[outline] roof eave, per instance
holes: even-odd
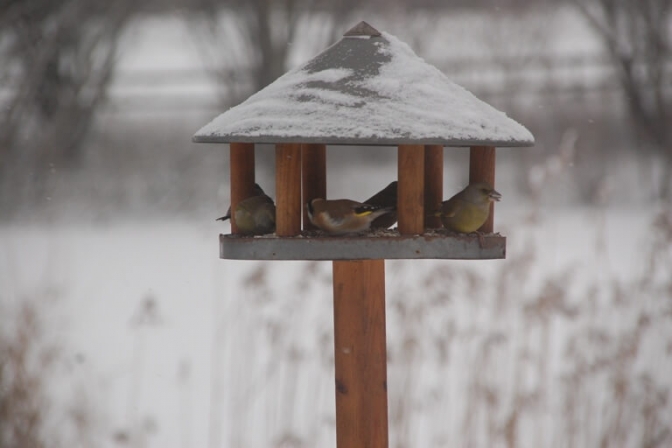
[[[441,145],[445,147],[460,147],[483,146],[506,147],[529,147],[535,144],[535,140],[468,140],[448,139],[439,137],[433,138],[412,139],[396,138],[362,138],[326,137],[301,137],[297,136],[291,137],[263,136],[245,136],[227,135],[223,136],[217,135],[195,135],[191,140],[196,143],[244,143],[267,144],[293,143],[304,144],[317,144],[351,146],[387,146],[410,145]]]

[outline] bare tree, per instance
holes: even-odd
[[[0,184],[2,203],[10,197],[16,199],[17,191],[7,192],[9,184],[15,190],[17,181],[29,177],[32,185],[43,186],[49,171],[75,160],[80,156],[82,142],[91,126],[95,111],[103,100],[112,75],[118,37],[134,6],[131,0],[110,2],[106,0],[0,0],[0,82],[5,87],[0,98]]]
[[[339,31],[344,31],[345,21],[358,3],[354,0],[327,1],[323,0],[197,0],[198,4],[194,29],[202,40],[200,48],[209,67],[224,88],[221,100],[224,105],[230,105],[261,89],[283,74],[287,70],[294,49],[308,45],[316,48],[311,53],[323,48],[325,44],[334,40]],[[306,40],[302,41],[301,29],[306,30]]]
[[[670,26],[672,15],[672,0],[572,0],[601,38],[608,54],[617,72],[618,80],[627,100],[627,106],[638,133],[663,157],[666,167],[659,193],[662,198],[669,199],[671,195],[672,161],[672,80],[672,33]]]

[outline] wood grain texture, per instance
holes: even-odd
[[[317,198],[326,198],[326,145],[318,144],[301,144],[302,174],[302,200],[301,202],[303,214],[303,228],[306,230],[314,230],[318,228],[309,221],[307,212],[306,203],[312,199]]]
[[[433,211],[439,210],[443,197],[443,169],[444,149],[442,145],[425,145],[424,180],[425,180],[424,201],[424,205],[426,213]],[[442,228],[442,223],[439,217],[426,215],[425,216],[425,228],[429,229]]]
[[[301,144],[283,144],[276,145],[276,234],[279,236],[294,236],[299,234],[301,230],[301,218],[302,214],[301,197]]]
[[[495,155],[496,149],[490,146],[472,146],[470,150],[469,183],[478,182],[488,182],[491,186],[495,187],[495,163],[496,159]],[[491,203],[489,216],[486,221],[478,230],[484,233],[492,233],[494,228],[494,203]]]
[[[255,180],[255,145],[252,143],[230,143],[230,170],[231,210],[233,211],[241,200],[245,199],[253,195]],[[238,234],[238,229],[235,220],[235,213],[231,212],[231,234]]]
[[[333,261],[333,267],[336,401],[337,448],[388,448],[387,374],[385,306],[385,273],[384,260],[363,260],[359,261]]]
[[[409,235],[422,234],[424,231],[424,200],[425,189],[424,184],[424,173],[425,149],[424,145],[399,145],[398,150],[398,228],[401,235]]]

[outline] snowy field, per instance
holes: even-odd
[[[50,439],[69,447],[228,448],[335,447],[331,265],[327,262],[239,262],[218,260],[218,233],[229,231],[228,225],[214,222],[228,198],[227,164],[213,164],[217,181],[216,206],[204,200],[190,218],[137,219],[117,216],[104,200],[93,203],[53,199],[58,215],[0,224],[0,309],[2,334],[24,334],[21,306],[33,306],[41,323],[27,363],[46,382],[50,401],[43,404]],[[390,447],[672,447],[672,215],[661,220],[657,206],[635,207],[630,204],[647,203],[654,170],[639,172],[623,158],[618,171],[605,177],[605,207],[580,208],[567,205],[578,202],[572,164],[554,155],[557,171],[537,164],[526,181],[504,156],[499,159],[497,187],[505,196],[497,208],[495,229],[508,237],[506,261],[386,261]],[[463,57],[487,51],[502,57],[501,41],[512,51],[535,50],[509,42],[533,42],[554,54],[596,51],[595,38],[564,11],[530,23],[530,17],[498,17],[497,26],[465,13],[445,18],[365,17],[370,23],[401,38],[429,61]],[[215,86],[204,73],[181,85],[125,85],[123,78],[136,72],[170,69],[199,70],[204,64],[189,26],[179,18],[142,19],[125,37],[113,98],[118,101],[157,92],[178,97],[179,120],[197,122],[178,144],[189,150],[190,134],[217,114],[199,110],[204,117],[185,116],[181,96],[212,98]],[[159,151],[168,143],[160,140],[150,166],[137,164],[135,176],[121,181],[139,198],[137,208],[148,207],[140,192],[156,172],[166,175],[173,189],[184,191],[204,173],[162,163]],[[395,167],[371,174],[371,164],[362,164],[344,173],[328,173],[330,195],[350,197],[386,184]],[[120,108],[119,121],[159,124],[151,131],[157,138],[175,125],[163,114]],[[292,44],[291,64],[295,66],[324,48],[323,41],[307,39]],[[466,158],[445,166],[445,194],[463,187]],[[538,201],[554,204],[546,209],[527,205],[518,184],[541,184]],[[94,186],[106,186],[98,171],[89,171]],[[561,146],[560,142],[538,141],[536,150]],[[103,216],[96,224],[86,221],[97,212]],[[163,189],[156,201],[172,198]],[[108,181],[120,182],[112,169]],[[536,41],[521,29],[538,33]],[[477,74],[466,74],[465,79],[478,81]]]
[[[0,229],[0,305],[5,316],[11,315],[19,301],[35,300],[46,320],[42,344],[57,344],[61,349],[50,386],[55,399],[51,417],[62,434],[68,426],[68,409],[85,406],[88,417],[88,441],[96,446],[199,447],[334,447],[333,348],[330,262],[239,262],[218,260],[217,234],[224,229],[218,222],[122,222],[111,226],[5,226]],[[506,446],[593,446],[641,446],[659,436],[670,442],[672,367],[672,290],[670,241],[660,244],[660,232],[652,230],[653,210],[540,210],[531,223],[527,211],[504,209],[497,215],[497,228],[508,237],[508,260],[473,262],[445,261],[387,261],[390,426],[392,446]]]

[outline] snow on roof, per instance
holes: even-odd
[[[240,104],[221,114],[195,134],[194,142],[314,143],[352,145],[436,144],[447,146],[532,146],[535,139],[527,129],[450,80],[440,71],[416,55],[409,46],[388,33],[380,33],[364,23],[356,26],[353,30],[366,30],[353,37],[351,30],[339,41],[302,66],[290,71]]]

